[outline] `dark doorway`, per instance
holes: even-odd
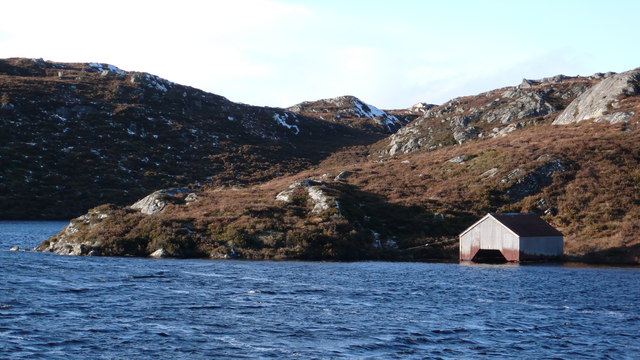
[[[479,250],[473,258],[472,261],[478,263],[484,263],[497,264],[506,263],[507,261],[503,255],[500,250],[490,250],[482,249],[484,250]]]

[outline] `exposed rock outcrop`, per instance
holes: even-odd
[[[146,215],[152,215],[162,211],[168,203],[180,201],[180,200],[189,202],[197,200],[197,195],[188,189],[166,189],[157,191],[139,200],[132,205],[131,206],[132,209],[137,210]]]
[[[611,123],[626,122],[634,113],[622,112],[616,112],[616,103],[626,97],[637,95],[640,93],[640,68],[639,68],[606,78],[585,92],[572,102],[556,119],[553,123],[555,125],[562,125],[580,122],[586,120],[603,121],[607,121]]]
[[[511,202],[516,202],[521,200],[528,196],[536,194],[540,192],[542,188],[551,184],[553,180],[553,175],[558,172],[564,172],[568,170],[569,166],[563,161],[559,159],[546,162],[534,170],[521,177],[518,177],[525,172],[519,168],[510,173],[502,182],[507,183],[513,179],[518,178],[513,185],[512,185],[507,189],[506,193],[509,197]]]
[[[305,179],[291,184],[288,189],[282,191],[276,195],[276,200],[290,202],[294,200],[294,195],[300,188],[305,193],[312,208],[311,213],[321,213],[330,209],[334,208],[339,210],[339,204],[337,200],[326,191],[327,184],[323,182],[317,181],[310,179]]]
[[[408,153],[421,149],[434,150],[448,145],[461,144],[483,138],[503,136],[519,129],[546,121],[563,108],[598,80],[594,79],[560,75],[540,80],[524,80],[518,87],[509,87],[471,96],[454,99],[442,105],[429,108],[422,116],[402,128],[386,140],[388,145],[379,152],[383,155],[394,155],[400,153]]]
[[[429,104],[424,102],[421,102],[414,104],[410,109],[411,112],[423,114],[427,112],[430,109],[437,106],[438,105],[433,104]]]
[[[155,258],[161,258],[168,257],[169,255],[165,250],[164,248],[159,248],[159,249],[151,253],[149,256]]]
[[[409,110],[410,114],[394,115],[368,104],[353,96],[340,96],[340,97],[325,99],[314,101],[307,101],[293,106],[287,109],[294,113],[317,118],[325,121],[329,121],[343,124],[366,131],[388,133],[394,132],[409,120],[406,115],[412,115],[422,113],[422,109],[426,109],[428,105],[425,104],[414,112]],[[399,113],[402,111],[395,111]]]
[[[335,175],[334,181],[338,181],[347,179],[348,177],[352,175],[352,172],[348,171],[341,171],[336,177]]]
[[[90,233],[92,229],[99,227],[103,220],[109,217],[110,206],[102,206],[91,210],[86,214],[74,219],[58,234],[41,243],[35,250],[47,252],[52,252],[63,255],[88,256],[99,255],[103,239],[87,237],[86,234]],[[84,235],[81,241],[76,237],[81,234]]]

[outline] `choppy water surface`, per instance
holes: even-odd
[[[374,262],[342,263],[272,262],[76,257],[8,250],[13,244],[28,248],[61,229],[63,222],[0,222],[0,359],[115,359],[306,358],[476,358],[639,359],[640,347],[640,269],[620,268],[581,268],[557,266],[462,266],[453,264],[395,263]]]

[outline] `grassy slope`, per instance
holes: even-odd
[[[202,193],[196,203],[171,205],[161,214],[145,216],[128,209],[107,210],[120,214],[106,219],[85,237],[97,237],[106,240],[105,255],[146,255],[162,246],[175,256],[221,256],[239,254],[246,258],[359,259],[452,259],[456,257],[455,238],[459,232],[489,211],[531,211],[542,213],[541,200],[550,211],[544,218],[565,233],[566,253],[586,260],[619,263],[639,263],[640,239],[637,234],[640,229],[640,129],[627,131],[623,125],[584,124],[564,126],[541,125],[517,131],[505,137],[483,140],[429,152],[420,151],[397,158],[364,161],[362,148],[338,153],[326,160],[315,169],[246,188],[218,188]],[[354,173],[342,182],[327,181],[326,190],[340,200],[341,210],[331,209],[320,214],[311,213],[305,194],[301,193],[288,203],[275,201],[274,196],[294,181],[328,173],[334,175],[345,170]],[[550,161],[560,160],[565,166],[564,171],[554,173],[549,185],[518,201],[511,200],[509,190],[529,173]],[[516,168],[524,169],[524,173],[502,182]],[[374,233],[378,233],[383,247],[372,247]],[[460,155],[467,156],[463,163],[454,163],[447,160]],[[399,248],[384,245],[390,238]]]

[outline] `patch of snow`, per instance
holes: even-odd
[[[120,69],[119,68],[109,64],[106,64],[107,68],[111,71],[115,73],[121,75],[119,74],[124,74],[124,71]]]
[[[363,102],[356,99],[354,99],[354,105],[355,105],[357,109],[356,113],[360,115],[358,116],[365,117],[383,117],[389,114],[371,105],[363,103]]]
[[[232,116],[228,116],[228,120],[231,121],[235,121],[236,119]]]
[[[125,72],[117,67],[109,64],[92,63],[88,63],[87,65],[97,70],[97,72],[103,72],[106,70],[115,73],[119,75],[124,74]]]
[[[381,238],[381,234],[376,232],[373,232],[373,236],[374,240],[373,245],[375,248],[380,248],[382,247]]]
[[[167,92],[168,90],[167,86],[172,86],[175,84],[172,82],[167,80],[151,74],[145,73],[144,75],[150,85],[156,89],[161,91],[163,92]]]
[[[132,131],[131,129],[127,129],[127,133],[130,135],[136,135],[136,132]]]
[[[161,90],[159,91],[167,92],[168,90],[163,84],[159,83],[155,82],[157,83],[154,83],[156,89]]]
[[[385,112],[385,111],[379,109],[374,106],[367,104],[363,102],[358,99],[353,99],[354,108],[354,112],[358,117],[371,118],[378,118],[382,119],[382,124],[387,126],[396,124],[401,122],[398,118]]]
[[[282,115],[276,113],[273,117],[279,124],[289,129],[294,129],[296,135],[299,134],[300,130],[299,130],[298,126],[289,124],[285,121],[289,118],[289,113],[285,113]]]
[[[63,152],[67,153],[74,149],[74,146],[68,146],[70,147],[66,147],[61,150]]]
[[[67,119],[57,114],[53,114],[52,117],[55,118],[56,118],[62,121],[62,122],[66,122],[67,120]]]
[[[96,69],[96,70],[100,71],[104,70],[102,68],[102,65],[98,63],[88,63],[87,65],[91,67]]]

